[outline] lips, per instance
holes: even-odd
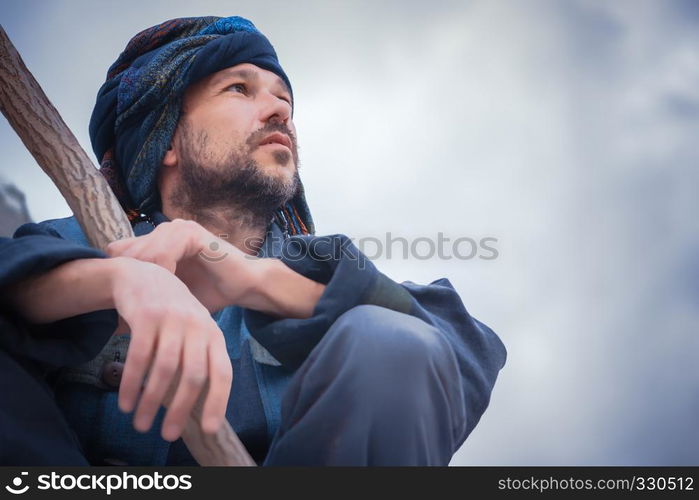
[[[292,144],[290,138],[286,135],[278,132],[274,132],[276,133],[271,134],[260,141],[259,146],[262,146],[270,144],[280,144],[290,149]]]

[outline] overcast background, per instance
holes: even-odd
[[[170,18],[197,15],[243,15],[271,39],[294,88],[303,180],[319,234],[342,232],[355,238],[416,237],[496,238],[497,259],[481,249],[475,259],[418,259],[429,251],[425,242],[416,246],[417,254],[403,260],[398,243],[392,259],[377,258],[376,265],[394,279],[425,283],[447,276],[459,291],[469,311],[500,334],[510,353],[483,419],[451,462],[456,465],[599,465],[699,464],[699,374],[696,367],[699,350],[699,225],[697,221],[699,176],[699,1],[534,1],[384,2],[48,1],[1,1],[0,21],[53,103],[91,155],[87,126],[96,93],[113,61],[134,33]],[[70,211],[5,121],[0,117],[0,177],[24,190],[34,220],[68,216]]]

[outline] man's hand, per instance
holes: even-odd
[[[202,430],[206,433],[215,433],[224,421],[232,380],[232,370],[222,332],[208,312],[177,278],[159,266],[131,259],[111,259],[118,263],[112,282],[112,294],[114,306],[131,330],[131,340],[119,391],[119,408],[125,412],[132,412],[138,403],[133,422],[135,429],[144,432],[148,430],[170,387],[179,373],[179,383],[168,408],[161,432],[163,438],[172,441],[181,435],[193,406],[208,387],[202,418]],[[139,401],[143,379],[147,375],[147,380]]]
[[[216,237],[206,229],[194,221],[177,219],[157,226],[155,230],[147,235],[115,241],[108,246],[107,253],[111,256],[128,257],[157,264],[176,274],[208,310],[213,312],[230,305],[236,305],[283,317],[305,318],[310,317],[325,287],[295,272],[276,259],[261,259],[247,254],[226,241]]]
[[[196,222],[176,219],[171,222],[162,223],[147,235],[114,241],[107,248],[107,253],[112,257],[128,257],[159,265],[177,276],[210,312],[214,312],[232,304],[240,303],[243,296],[250,293],[251,289],[257,281],[256,273],[258,269],[253,262],[256,258],[246,254],[224,240],[215,236]]]
[[[134,418],[134,428],[145,432],[151,427],[154,416],[166,396],[166,392],[179,373],[179,380],[163,424],[162,437],[172,441],[181,434],[193,406],[201,394],[208,388],[202,416],[202,430],[207,433],[215,433],[223,423],[232,380],[232,370],[222,332],[208,312],[177,277],[157,265],[126,258],[108,259],[80,259],[65,263],[43,274],[22,280],[3,291],[3,298],[30,323],[47,323],[93,311],[115,308],[121,318],[117,331],[130,331],[132,336],[119,392],[119,406],[124,411],[132,411],[138,405]],[[138,398],[146,373],[149,377],[139,401]]]

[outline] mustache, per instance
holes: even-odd
[[[250,151],[257,147],[263,138],[272,133],[277,132],[285,134],[290,138],[294,151],[297,151],[297,143],[296,138],[287,125],[283,123],[275,122],[268,122],[266,125],[254,132],[247,138],[246,143]]]

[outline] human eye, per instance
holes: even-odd
[[[279,95],[281,96],[277,96],[277,98],[285,102],[290,105],[291,105],[291,100],[288,96],[284,95]]]
[[[246,95],[248,94],[248,89],[245,83],[236,83],[227,87],[227,90],[232,90],[243,94]]]

